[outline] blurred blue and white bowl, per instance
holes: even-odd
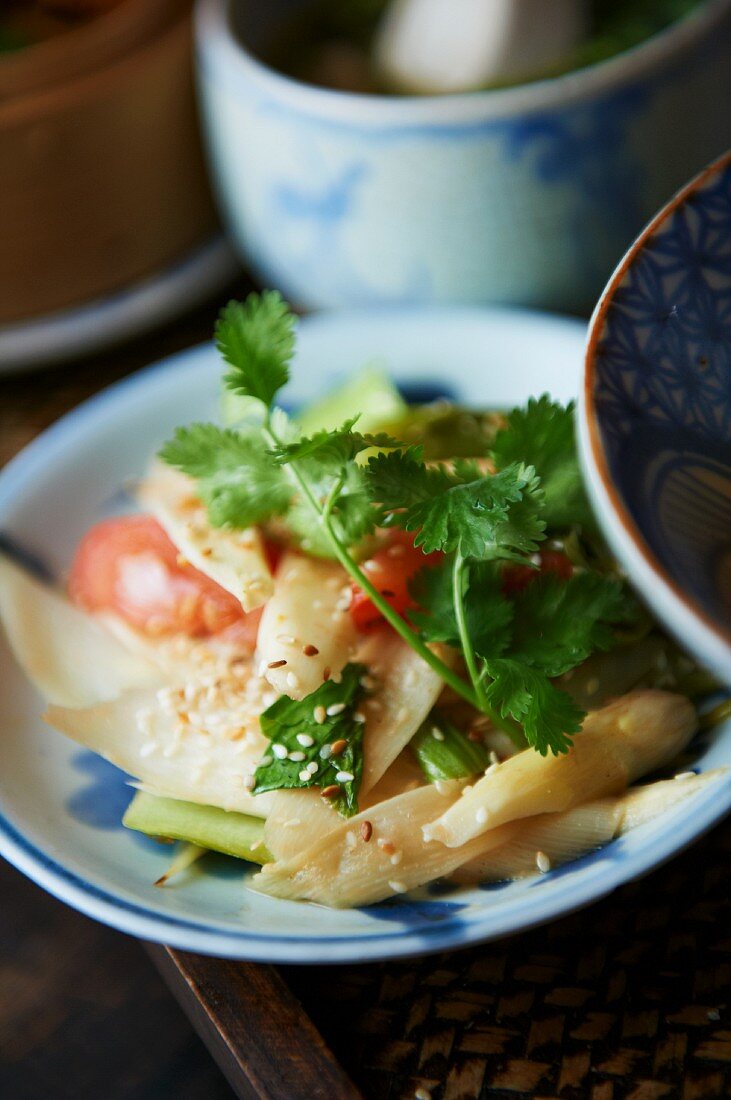
[[[683,644],[731,685],[731,153],[727,153],[675,196],[642,233],[617,268],[595,312],[590,328],[580,419],[582,458],[597,512],[613,548],[649,604]]]
[[[285,18],[308,0],[270,0],[266,3],[199,0],[197,15],[198,70],[211,164],[226,219],[239,248],[266,284],[278,286],[294,302],[309,307],[362,305],[377,302],[506,302],[570,311],[590,310],[615,263],[644,223],[678,186],[731,143],[731,0],[707,0],[690,16],[633,49],[597,65],[553,79],[506,89],[438,97],[396,97],[350,94],[301,83],[268,67],[256,57]]]

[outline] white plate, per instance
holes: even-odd
[[[124,830],[118,822],[130,793],[120,772],[46,728],[39,717],[43,706],[3,647],[0,651],[0,851],[20,869],[57,896],[94,917],[137,936],[194,951],[260,960],[300,963],[360,962],[451,948],[520,931],[591,902],[671,856],[719,819],[731,804],[731,779],[713,785],[659,820],[567,866],[533,880],[448,894],[427,891],[418,899],[403,897],[366,910],[339,911],[265,898],[246,889],[244,864],[210,856],[202,867],[160,891],[151,885],[169,861],[169,849]],[[565,400],[575,393],[581,368],[584,330],[579,322],[517,311],[461,309],[421,310],[396,309],[311,317],[302,322],[295,380],[287,397],[293,404],[327,390],[334,382],[369,359],[383,358],[413,395],[430,397],[441,390],[475,404],[509,405],[546,390]],[[85,527],[113,507],[120,485],[141,472],[147,457],[177,424],[214,414],[220,366],[213,349],[205,345],[176,356],[111,388],[59,422],[17,457],[0,476],[0,529],[42,556],[60,575]],[[731,727],[724,728],[697,751],[699,768],[731,763]]]
[[[231,280],[240,269],[240,264],[225,238],[216,236],[167,268],[121,290],[74,308],[13,324],[0,326],[0,374],[18,372],[65,361],[74,357],[100,351],[145,332],[172,319],[203,301]]]

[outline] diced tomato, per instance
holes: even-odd
[[[409,582],[421,569],[438,564],[444,558],[441,553],[424,554],[420,548],[413,546],[414,535],[395,530],[389,545],[378,551],[369,559],[363,562],[361,567],[384,598],[400,616],[404,616],[408,610],[416,606],[408,590]],[[383,622],[383,616],[367,594],[357,584],[353,583],[350,610],[355,626],[361,631],[366,632],[373,630]]]
[[[136,628],[155,635],[182,633],[194,637],[203,637],[223,633],[250,649],[255,644],[260,612],[246,614],[235,597],[184,560],[164,530],[152,516],[132,515],[102,521],[89,530],[79,545],[69,575],[69,593],[73,601],[92,611],[107,610],[114,611]]]
[[[503,592],[507,595],[513,595],[527,588],[538,576],[548,573],[555,575],[565,580],[571,577],[573,573],[573,566],[569,558],[561,551],[544,550],[539,554],[540,560],[536,569],[521,565],[508,565],[503,568],[502,577],[502,584]]]

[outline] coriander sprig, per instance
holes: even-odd
[[[306,552],[335,558],[398,634],[459,695],[523,745],[527,743],[542,753],[567,751],[584,714],[552,681],[596,651],[614,644],[614,625],[626,621],[632,609],[618,581],[580,572],[565,581],[543,576],[511,599],[502,591],[502,566],[512,563],[535,569],[536,555],[548,531],[591,522],[576,458],[572,412],[544,397],[509,415],[506,428],[497,434],[490,457],[437,464],[426,463],[421,446],[406,446],[388,435],[359,433],[356,415],[336,429],[304,437],[274,399],[288,380],[295,345],[294,318],[278,294],[269,292],[224,307],[216,329],[217,345],[229,367],[223,382],[229,392],[247,398],[247,420],[234,431],[201,424],[179,430],[160,452],[162,459],[196,479],[212,525],[240,528],[279,517]],[[418,573],[411,589],[419,607],[406,619],[396,612],[358,563],[357,546],[378,527],[398,527],[414,534],[414,544],[426,553],[442,552],[442,565]],[[434,651],[435,642],[456,647],[464,658],[467,680]]]

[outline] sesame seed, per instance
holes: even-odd
[[[288,751],[284,745],[280,744],[271,744],[271,750],[274,756],[275,757],[280,760],[286,759],[288,755]]]
[[[485,769],[484,774],[486,776],[493,773],[499,766],[499,763],[490,763],[488,767]]]
[[[436,780],[434,786],[438,793],[443,796],[450,794],[450,785],[448,782],[441,780]]]
[[[284,827],[291,828],[299,826],[301,823],[301,819],[297,818],[293,818],[288,820],[284,823]]]
[[[445,734],[438,728],[433,726],[431,733],[432,737],[437,741],[442,743],[445,739]]]
[[[312,644],[307,644],[302,648],[302,652],[305,656],[310,657],[315,656],[319,654],[319,649]]]
[[[292,672],[288,672],[286,678],[286,684],[288,688],[294,689],[298,688],[300,684],[299,678]]]
[[[149,741],[151,742],[147,742],[140,747],[139,753],[140,757],[147,757],[154,753],[158,745],[153,741]]]
[[[323,682],[330,680],[331,670],[330,666],[325,666],[323,670]]]
[[[245,777],[243,782],[244,788],[251,791],[254,787],[256,781],[254,775],[250,775]]]
[[[366,820],[361,823],[360,830],[360,834],[364,842],[370,841],[373,832],[373,828],[371,822]]]
[[[336,780],[340,783],[344,783],[353,781],[354,777],[353,773],[345,771],[338,771],[335,776]]]
[[[494,765],[500,763],[500,759],[497,753],[492,749],[489,754],[489,758],[490,764]]]
[[[408,888],[402,881],[393,880],[388,882],[388,885],[392,892],[397,894],[406,893]]]
[[[331,799],[340,795],[341,791],[340,787],[336,784],[331,784],[322,789],[321,793],[323,798]]]
[[[300,762],[305,761],[306,757],[304,752],[297,751],[293,751],[288,754],[289,760],[296,762]]]
[[[401,861],[403,857],[403,853],[400,851],[396,851],[391,855],[390,859],[391,865],[398,865]]]
[[[342,753],[347,747],[347,740],[340,738],[330,745],[332,755],[338,755]]]
[[[300,733],[296,735],[296,739],[299,744],[304,747],[311,747],[314,743],[313,737],[308,734],[304,733]]]
[[[259,763],[259,766],[264,766],[264,767],[268,766],[273,762],[271,756],[267,754],[262,757]]]
[[[352,716],[353,720],[358,723],[365,723],[366,719],[365,715],[359,711],[355,711]]]
[[[348,832],[345,836],[346,845],[350,848],[355,848],[357,841],[354,833]]]
[[[692,771],[686,771],[684,772],[677,773],[674,777],[675,780],[684,780],[690,778],[695,778],[696,773]]]
[[[321,724],[325,721],[326,715],[326,711],[324,706],[319,705],[314,708],[313,715],[314,719],[316,723]]]
[[[326,760],[330,758],[332,754],[332,746],[329,744],[324,744],[319,751],[319,755],[321,759]]]
[[[551,862],[548,856],[542,851],[536,851],[536,865],[540,873],[547,873],[551,868]]]
[[[304,782],[308,782],[311,778],[309,770],[305,769],[299,772],[299,777],[300,781]]]
[[[469,794],[473,788],[472,789],[472,785],[468,784],[463,788],[461,793],[463,797]]]
[[[268,662],[266,667],[269,669],[276,669],[285,666],[287,663],[286,659],[273,660],[275,661]]]
[[[365,675],[359,679],[359,682],[361,687],[369,691],[373,690],[377,687],[377,683],[371,676]]]
[[[326,712],[327,716],[331,717],[336,716],[342,713],[345,709],[345,703],[342,702],[333,704],[327,707]]]
[[[486,808],[481,807],[476,811],[475,816],[476,822],[479,824],[484,824],[487,822],[488,814]]]
[[[306,770],[312,775],[316,774],[319,768],[319,766],[316,761],[312,761],[307,764]]]
[[[296,643],[295,637],[289,634],[278,634],[276,637],[276,641],[285,644],[292,645]]]
[[[382,567],[379,562],[373,559],[369,559],[363,563],[362,567],[365,572],[370,573],[375,573],[380,571]]]

